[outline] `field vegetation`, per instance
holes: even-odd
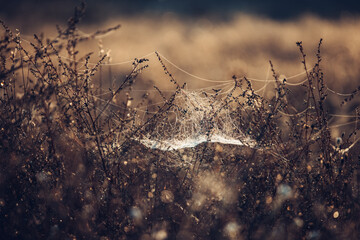
[[[270,61],[272,79],[265,83],[267,94],[261,94],[246,77],[232,76],[231,87],[203,90],[196,93],[187,89],[186,84],[181,84],[168,68],[168,63],[160,53],[156,55],[164,71],[163,77],[174,90],[170,93],[161,90],[160,86],[154,86],[156,97],[136,92],[133,86],[138,81],[147,81],[140,75],[145,71],[151,71],[148,58],[134,59],[130,72],[107,80],[108,74],[103,68],[109,57],[105,51],[101,52],[100,60],[93,64],[94,54],[78,50],[78,45],[113,31],[121,31],[118,25],[86,35],[80,34],[77,27],[84,13],[84,5],[80,5],[65,28],[57,27],[57,37],[49,40],[37,34],[26,48],[21,32],[11,30],[3,21],[0,44],[0,234],[5,239],[274,239],[357,239],[360,234],[360,147],[358,134],[360,117],[359,102],[360,86],[351,91],[337,103],[339,107],[345,105],[349,111],[344,117],[351,118],[354,124],[342,126],[343,134],[333,137],[333,101],[328,101],[329,90],[322,68],[321,39],[316,50],[314,63],[310,68],[302,41],[296,43],[306,80],[294,88],[289,85],[290,80],[277,74],[276,67]],[[160,149],[154,145],[144,143],[170,142],[176,144],[195,132],[209,140],[219,132],[232,141],[238,140],[241,144],[226,144],[220,141],[204,141],[191,147]],[[159,100],[163,103],[156,106],[152,104]]]

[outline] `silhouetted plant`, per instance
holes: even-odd
[[[12,31],[1,21],[4,30],[0,40],[0,175],[0,232],[4,239],[221,239],[330,239],[357,239],[359,235],[360,196],[359,173],[359,146],[354,137],[359,127],[334,141],[330,135],[329,115],[326,106],[326,85],[321,67],[321,39],[316,54],[317,61],[312,69],[307,68],[306,55],[301,42],[297,43],[308,80],[297,93],[290,91],[285,79],[280,79],[272,63],[270,64],[276,85],[272,97],[264,97],[256,93],[249,79],[234,77],[234,87],[222,98],[219,90],[201,94],[209,103],[206,114],[202,119],[202,130],[209,140],[216,124],[222,127],[219,116],[225,109],[234,121],[234,130],[250,140],[251,144],[242,146],[205,142],[195,147],[166,151],[146,147],[140,142],[147,138],[155,140],[170,134],[180,123],[170,114],[175,111],[185,116],[191,111],[178,101],[180,94],[184,100],[189,97],[184,85],[179,84],[163,62],[161,56],[157,55],[166,75],[174,86],[174,92],[168,96],[155,86],[164,102],[154,113],[146,112],[144,120],[139,123],[136,108],[131,106],[132,96],[131,87],[139,74],[148,67],[146,59],[135,59],[130,72],[121,79],[117,87],[110,86],[108,98],[99,99],[96,94],[102,82],[95,80],[107,55],[103,55],[95,65],[90,63],[91,53],[83,55],[77,49],[78,44],[119,28],[120,25],[85,36],[78,34],[77,27],[86,7],[83,3],[75,12],[65,29],[58,28],[57,38],[50,40],[36,34],[30,50],[23,47],[21,33]],[[345,102],[353,101],[359,92],[357,88]],[[147,105],[148,98],[145,94],[139,104]],[[112,106],[115,99],[121,109]],[[305,109],[299,113],[296,109],[302,105]]]

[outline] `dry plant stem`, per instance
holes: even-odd
[[[305,114],[306,118],[305,124],[305,129],[309,129],[310,128],[309,117],[308,111],[310,110],[309,108],[311,104],[311,99],[313,102],[316,113],[318,119],[320,119],[320,115],[319,115],[317,103],[313,90],[313,73],[309,73],[306,63],[306,55],[303,49],[302,42],[297,42],[300,52],[302,56],[302,61],[306,74],[308,81],[308,91],[307,106],[307,110]],[[305,130],[305,139],[308,140],[308,132],[309,131]]]
[[[271,61],[269,61],[272,73],[273,73],[273,77],[275,80],[277,87],[277,89],[275,89],[277,92],[276,96],[276,100],[266,120],[267,124],[265,125],[270,126],[270,131],[274,131],[275,130],[271,129],[271,125],[270,120],[271,122],[272,118],[278,114],[278,109],[282,103],[284,97],[286,97],[286,93],[282,82],[281,84],[275,71],[274,67]],[[275,146],[279,147],[281,149],[276,151],[281,152],[282,156],[286,156],[285,150],[284,148],[285,146],[280,134],[277,134],[277,138],[274,140],[276,141]]]
[[[102,115],[109,105],[112,100],[113,102],[114,97],[124,88],[133,77],[133,75],[135,72],[138,66],[138,64],[136,64],[133,68],[131,72],[127,76],[122,83],[112,95],[98,115],[96,116],[95,121],[96,122],[99,118]]]
[[[318,46],[317,60],[318,60],[317,64],[314,68],[314,72],[310,74],[307,69],[306,64],[306,54],[305,54],[302,46],[302,42],[296,42],[302,55],[302,62],[306,71],[308,80],[308,92],[307,107],[308,109],[312,101],[314,105],[313,107],[316,113],[316,122],[320,123],[319,128],[321,130],[320,134],[322,143],[321,144],[321,148],[323,152],[324,160],[324,164],[328,172],[330,178],[333,178],[333,169],[330,154],[330,149],[325,145],[329,145],[330,134],[327,125],[324,121],[325,111],[322,106],[323,96],[319,97],[319,101],[316,100],[313,89],[314,89],[313,83],[314,75],[318,76],[315,80],[317,81],[318,91],[320,91],[319,86],[320,81],[319,76],[315,74],[315,68],[320,71],[319,67],[321,59],[319,54],[322,41],[321,39]],[[309,122],[310,117],[308,113],[310,109],[306,111],[305,130],[305,138],[308,142],[310,137],[308,137],[308,129],[314,124]],[[303,151],[309,152],[307,147]],[[320,111],[323,111],[322,116],[320,115]],[[313,127],[310,128],[313,130]]]

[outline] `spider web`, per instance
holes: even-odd
[[[157,149],[167,151],[176,150],[186,148],[192,148],[204,142],[208,142],[246,146],[254,146],[254,141],[247,137],[237,128],[233,117],[231,113],[231,107],[224,100],[220,98],[221,94],[208,95],[205,92],[182,90],[175,98],[174,103],[169,111],[168,116],[157,123],[153,132],[152,132],[139,141],[148,148]]]

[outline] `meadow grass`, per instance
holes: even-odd
[[[270,61],[275,87],[267,98],[256,93],[250,80],[233,76],[233,88],[223,98],[216,89],[211,93],[203,93],[202,100],[208,99],[207,115],[198,123],[208,138],[214,129],[223,129],[223,110],[231,118],[234,129],[256,144],[242,146],[227,144],[204,142],[194,147],[167,151],[148,148],[139,141],[144,138],[170,140],[175,130],[187,123],[173,117],[174,110],[185,117],[196,112],[192,106],[183,106],[178,97],[188,98],[185,86],[179,84],[158,54],[158,58],[164,70],[165,75],[174,86],[174,92],[168,95],[156,88],[163,103],[152,112],[148,111],[140,122],[138,109],[132,106],[132,86],[142,71],[148,71],[148,59],[134,59],[132,70],[110,89],[111,94],[101,100],[97,97],[102,89],[101,67],[108,55],[102,55],[96,65],[91,64],[92,55],[77,51],[78,44],[119,28],[116,26],[85,37],[77,33],[77,25],[84,13],[84,5],[80,5],[64,30],[58,26],[58,36],[51,40],[35,35],[31,49],[24,47],[20,32],[12,32],[2,21],[3,31],[0,43],[0,140],[0,194],[0,231],[4,239],[249,239],[357,239],[360,234],[359,144],[356,135],[360,126],[350,128],[336,140],[332,137],[326,83],[321,66],[321,39],[316,54],[317,61],[311,69],[307,68],[305,51],[301,42],[297,43],[307,80],[295,90],[290,91],[286,79],[281,79]],[[359,96],[360,86],[344,100],[343,104],[351,103]],[[137,106],[149,104],[148,96],[144,94]],[[357,110],[354,119],[360,119],[360,114]],[[61,54],[67,53],[66,60]],[[122,108],[114,107],[114,102]]]

